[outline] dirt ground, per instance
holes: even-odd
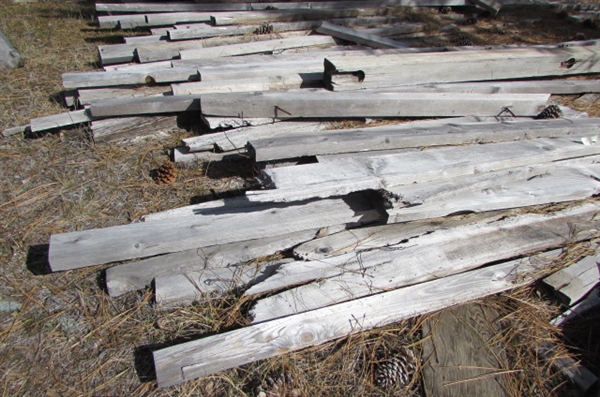
[[[0,300],[17,302],[23,306],[17,312],[0,312],[0,396],[254,396],[262,392],[270,396],[423,396],[418,365],[408,384],[379,388],[374,377],[379,351],[408,347],[419,357],[423,316],[298,352],[240,367],[165,390],[156,389],[151,352],[156,349],[243,326],[248,303],[233,294],[224,298],[167,310],[155,309],[150,288],[112,299],[106,294],[104,283],[104,266],[50,274],[46,263],[50,234],[124,224],[147,214],[242,192],[254,183],[251,163],[228,165],[194,164],[177,170],[178,176],[174,184],[156,185],[150,174],[168,158],[169,150],[194,131],[174,130],[168,139],[95,146],[84,127],[32,137],[18,135],[0,139]],[[123,35],[147,33],[95,30],[93,4],[66,0],[16,4],[8,0],[0,0],[0,28],[13,42],[25,59],[25,67],[12,71],[0,71],[0,130],[28,123],[30,118],[64,112],[60,99],[62,73],[98,69],[97,44],[119,43]],[[547,323],[562,309],[545,291],[534,285],[480,301],[495,308],[502,316],[502,333],[497,337],[507,353],[506,378],[511,396],[577,396],[577,388],[536,354],[536,346],[547,340],[558,345],[555,355],[572,355],[596,374],[600,374],[599,310],[559,331]],[[395,11],[408,20],[427,22],[431,35],[451,23],[457,24],[448,40],[470,40],[474,45],[554,43],[578,38],[597,39],[600,35],[597,26],[574,23],[556,9],[535,6],[503,9],[496,17],[461,15],[455,10],[446,15],[435,9]],[[553,97],[554,101],[600,117],[599,105],[580,103],[575,96]],[[589,244],[572,245],[557,266],[572,263],[590,250]]]

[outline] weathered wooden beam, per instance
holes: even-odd
[[[274,137],[280,134],[297,134],[308,131],[315,132],[321,132],[326,128],[325,123],[319,122],[301,122],[285,121],[287,122],[275,123],[259,126],[252,126],[239,128],[235,130],[202,135],[183,139],[183,141],[189,148],[191,152],[210,150],[214,150],[216,148],[220,151],[230,151],[245,148],[248,141],[260,138],[265,138]]]
[[[154,359],[159,387],[166,387],[241,365],[319,344],[355,333],[379,327],[411,317],[431,312],[527,284],[533,280],[532,273],[544,266],[534,264],[525,259],[510,262],[393,291],[387,292],[345,303],[212,336],[198,340],[155,351]]]
[[[170,252],[178,252],[204,246],[209,246],[272,236],[345,223],[350,224],[359,224],[377,221],[381,218],[381,214],[364,194],[340,199],[324,200],[289,206],[264,206],[259,210],[247,213],[230,213],[202,216],[197,215],[184,219],[170,219],[157,224],[138,223],[113,227],[52,235],[50,240],[49,261],[53,271],[65,270],[129,259],[149,257]]]
[[[166,96],[112,100],[102,101],[93,103],[90,107],[90,112],[93,117],[104,117],[127,116],[143,115],[167,113],[177,113],[187,111],[200,111],[200,97],[192,95],[183,95],[181,96]]]
[[[30,119],[30,128],[31,132],[37,132],[55,129],[65,127],[88,123],[93,120],[88,109],[81,110],[73,111],[53,115]]]
[[[259,300],[250,312],[255,323],[321,308],[325,306],[464,272],[486,264],[556,248],[563,247],[570,236],[577,241],[585,240],[599,235],[597,228],[600,224],[600,220],[590,221],[599,208],[597,204],[591,204],[549,215],[538,216],[532,215],[518,216],[486,225],[465,226],[438,232],[383,249],[336,257],[315,261],[282,265],[274,275],[248,289],[245,295],[250,295],[288,287],[304,283],[299,286]],[[572,225],[580,226],[580,234],[572,236]],[[317,283],[305,283],[318,279]]]
[[[77,100],[81,106],[89,105],[93,102],[115,99],[136,98],[170,95],[171,91],[168,86],[140,86],[142,87],[128,88],[119,87],[117,88],[112,87],[108,88],[101,88],[79,89]]]
[[[373,154],[363,157],[356,155],[322,163],[304,165],[300,168],[291,167],[263,170],[260,177],[271,190],[249,191],[245,193],[250,201],[288,201],[342,194],[355,190],[374,189],[392,189],[396,186],[405,186],[417,183],[440,181],[447,181],[453,178],[525,166],[577,157],[597,155],[598,147],[574,142],[570,139],[558,138],[556,139],[538,139],[523,141],[452,147],[441,147],[424,150],[412,150],[407,148],[405,152],[386,154]]]
[[[149,117],[135,117],[115,118],[93,121],[91,128],[94,142],[99,143],[115,142],[130,139],[134,139],[173,131],[178,129],[176,116],[151,116]]]
[[[552,320],[550,323],[556,326],[561,326],[570,321],[581,317],[590,310],[600,306],[600,287],[595,287],[583,300],[571,307],[563,313]]]
[[[600,250],[596,255],[586,256],[581,260],[545,278],[543,282],[553,288],[562,301],[568,305],[571,306],[578,302],[590,292],[596,285],[600,283]]]
[[[259,91],[282,90],[295,90],[303,88],[317,88],[322,87],[322,73],[289,73],[273,75],[266,69],[262,77],[255,77],[225,80],[215,80],[213,75],[206,81],[195,83],[191,83],[171,84],[171,90],[174,95],[195,95],[219,93],[254,92]],[[253,71],[247,74],[252,75]]]
[[[252,93],[210,94],[204,95],[202,99],[202,114],[209,116],[232,116],[243,115],[247,117],[268,117],[284,119],[305,117],[310,118],[377,117],[452,117],[464,115],[493,116],[502,113],[507,107],[515,116],[526,116],[537,115],[548,99],[548,94],[506,94],[492,95],[470,94],[404,93],[378,93],[358,92],[334,93],[321,90],[303,90],[292,93],[277,91]]]
[[[469,0],[470,2],[479,8],[480,8],[488,12],[493,16],[497,15],[503,4],[499,2],[494,0]]]
[[[439,127],[409,128],[405,125],[345,130],[324,131],[318,136],[311,134],[297,134],[280,136],[276,139],[268,137],[248,141],[257,162],[316,155],[384,150],[417,147],[486,143],[547,137],[561,137],[593,133],[600,133],[600,118],[574,120],[561,119],[557,120],[538,120],[507,122],[469,123],[462,124],[452,123]]]
[[[115,297],[131,291],[144,288],[152,283],[152,279],[177,275],[185,275],[189,273],[228,267],[255,259],[259,257],[268,256],[314,238],[319,229],[309,229],[304,231],[284,234],[276,236],[218,245],[202,247],[158,256],[113,267],[106,270],[106,284],[109,295]],[[189,296],[189,291],[184,294]]]
[[[348,18],[360,16],[368,16],[385,15],[387,10],[384,8],[362,8],[358,9],[309,9],[287,10],[251,11],[244,12],[214,13],[211,18],[211,24],[215,26],[236,25],[260,24],[264,22],[289,22],[305,20],[327,20],[333,18]]]
[[[313,36],[305,36],[255,42],[196,49],[194,50],[180,50],[180,59],[199,59],[219,57],[225,57],[237,55],[264,53],[271,53],[288,49],[295,48],[319,46],[333,46],[336,44],[332,37],[315,35]]]
[[[209,117],[201,116],[201,119],[209,129],[213,130],[220,129],[233,129],[245,127],[266,125],[271,124],[279,121],[268,118],[257,118],[235,117]]]
[[[77,72],[65,73],[62,75],[63,85],[66,88],[79,88],[102,87],[155,84],[188,81],[197,81],[201,79],[197,69],[193,68],[160,68],[153,71],[143,72]]]
[[[417,54],[402,54],[374,55],[367,57],[337,57],[333,55],[325,59],[324,81],[327,88],[338,91],[385,88],[413,84],[510,79],[594,73],[600,72],[600,45],[579,46],[555,48],[542,51],[536,48],[478,51],[431,53],[425,56]]]
[[[262,25],[238,26],[237,25],[216,27],[208,25],[195,25],[188,28],[178,28],[168,30],[168,36],[170,40],[183,40],[203,38],[214,37],[242,35],[254,33],[258,34]],[[316,28],[320,25],[321,21],[305,21],[301,22],[279,23],[268,24],[267,33],[272,33],[302,30],[311,30]]]
[[[354,29],[333,24],[329,22],[323,22],[320,27],[316,30],[318,33],[331,35],[331,36],[363,45],[369,46],[375,48],[402,48],[409,47],[408,44],[398,41],[378,36],[374,34],[364,32]]]

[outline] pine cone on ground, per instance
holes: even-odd
[[[269,34],[273,32],[273,25],[268,23],[269,22],[263,22],[260,27],[257,28],[254,32],[254,34],[260,35],[263,34]]]
[[[549,105],[540,113],[534,118],[539,119],[550,119],[559,118],[563,116],[562,112],[558,106],[556,105]]]
[[[154,180],[159,184],[169,184],[174,182],[177,176],[176,170],[174,165],[171,161],[167,160],[157,169],[154,176]]]
[[[455,41],[456,45],[459,46],[472,46],[473,44],[473,42],[471,38],[467,35],[463,34],[460,34],[456,36]]]
[[[391,358],[384,358],[380,360],[375,372],[375,382],[376,386],[383,389],[391,387],[399,383],[400,385],[405,386],[409,384],[413,376],[416,369],[417,360],[412,350],[402,346],[400,349],[392,352],[387,356],[391,356]]]
[[[448,14],[452,12],[452,7],[446,6],[442,6],[444,7],[440,7],[438,11],[442,14]]]
[[[257,397],[299,397],[301,394],[298,383],[294,377],[290,372],[281,372],[277,377],[273,376],[267,376],[257,388],[256,393]]]

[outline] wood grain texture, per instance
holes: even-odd
[[[321,309],[240,329],[155,351],[154,360],[159,387],[166,387],[241,365],[319,344],[355,333],[382,326],[421,314],[428,313],[523,285],[531,281],[530,272],[541,267],[526,260],[518,260],[422,284],[383,293]]]
[[[405,125],[345,130],[322,131],[317,137],[313,134],[296,134],[277,138],[269,137],[258,139],[248,139],[257,161],[265,161],[315,155],[384,150],[415,147],[454,145],[497,142],[548,137],[561,137],[582,134],[595,134],[600,132],[600,119],[591,118],[575,120],[562,119],[475,123],[450,123],[436,127],[409,128],[411,124]]]
[[[113,227],[52,235],[50,240],[49,261],[53,271],[64,270],[129,259],[148,257],[171,252],[179,252],[203,246],[209,246],[274,236],[286,233],[343,224],[357,224],[373,222],[380,219],[381,214],[363,194],[332,200],[324,200],[291,206],[267,206],[253,212],[227,212],[228,208],[221,214],[204,216],[200,213],[185,219],[174,218],[158,223],[137,223]]]
[[[544,283],[552,287],[564,303],[571,306],[578,302],[583,298],[595,287],[600,283],[600,251],[595,255],[587,256],[575,263],[561,270],[544,279]]]
[[[93,120],[88,109],[79,110],[41,117],[30,119],[30,128],[32,132],[39,132],[58,128],[71,126],[88,123]]]
[[[556,326],[561,326],[570,321],[579,318],[589,311],[599,306],[600,306],[600,287],[596,287],[582,300],[578,303],[574,305],[560,315],[553,319],[550,323]]]
[[[176,116],[143,116],[141,117],[134,117],[114,118],[95,121],[92,124],[92,133],[94,142],[99,143],[116,142],[124,140],[140,138],[161,133],[167,133],[179,129]]]
[[[330,35],[334,37],[353,42],[357,44],[364,45],[375,48],[404,48],[409,46],[408,44],[398,41],[382,37],[375,34],[364,32],[347,27],[340,26],[330,22],[323,22],[316,30],[318,33]]]
[[[508,396],[501,373],[509,369],[505,354],[499,345],[497,337],[501,330],[498,324],[500,317],[495,309],[475,302],[457,307],[446,309],[427,318],[423,323],[422,329],[424,342],[422,359],[424,363],[423,379],[426,396],[439,397],[489,396],[501,397]]]
[[[382,249],[355,254],[348,254],[323,260],[282,266],[275,275],[249,289],[246,294],[260,293],[319,279],[316,283],[303,285],[260,300],[251,311],[255,323],[292,314],[311,310],[331,304],[439,278],[476,268],[487,263],[542,251],[562,246],[571,239],[582,240],[598,234],[596,228],[600,225],[600,221],[589,221],[598,211],[598,205],[583,206],[573,212],[568,210],[553,216],[532,217],[525,216],[486,225],[465,226],[439,232],[417,238],[404,243]],[[580,226],[581,234],[573,235],[572,224]]]

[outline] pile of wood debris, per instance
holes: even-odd
[[[600,42],[577,41],[552,45],[485,47],[428,46],[422,25],[393,18],[393,5],[471,7],[471,1],[384,0],[299,3],[98,3],[100,28],[152,28],[152,35],[128,37],[126,43],[98,47],[105,71],[63,74],[67,102],[81,110],[31,120],[30,125],[4,133],[28,129],[33,133],[72,125],[89,124],[96,143],[168,131],[181,113],[194,113],[216,132],[185,139],[185,146],[174,149],[174,161],[224,161],[250,157],[260,168],[261,190],[246,192],[245,196],[200,204],[146,216],[143,222],[51,236],[49,260],[53,272],[129,260],[106,270],[108,294],[116,296],[154,284],[157,305],[188,303],[235,289],[256,301],[250,312],[253,325],[154,352],[158,385],[167,386],[510,289],[541,278],[566,245],[585,240],[597,245],[600,204],[593,197],[600,192],[599,120],[548,102],[550,95],[600,92],[599,80],[568,80],[555,77],[600,73]],[[351,118],[440,118],[356,129],[326,130],[326,120]],[[577,304],[598,283],[597,271],[568,303],[578,313]],[[492,12],[517,2],[479,0],[472,2]],[[246,262],[292,249],[293,257],[276,261]],[[510,212],[514,208],[564,203],[553,210]]]

